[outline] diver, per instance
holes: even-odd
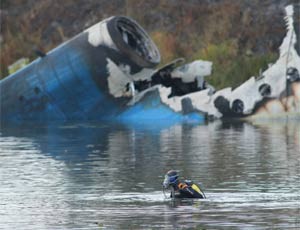
[[[174,170],[169,170],[165,176],[163,183],[163,191],[165,195],[165,189],[170,189],[171,191],[170,197],[173,198],[193,198],[202,199],[206,198],[204,193],[197,184],[194,183],[190,180],[186,180],[180,181],[178,178],[178,172]]]

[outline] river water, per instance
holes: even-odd
[[[1,144],[0,153],[0,229],[183,229],[187,228],[210,229],[300,229],[300,121],[270,121],[266,123],[226,123],[216,122],[198,125],[188,124],[171,125],[157,124],[140,124],[133,126],[117,124],[82,123],[7,125],[2,125],[0,137]],[[201,185],[207,196],[206,200],[174,201],[164,197],[161,186],[164,174],[171,169],[179,170],[182,177],[191,179]]]

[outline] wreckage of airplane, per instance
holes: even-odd
[[[135,122],[148,120],[183,121],[188,120],[203,121],[209,118],[244,118],[259,114],[270,114],[291,113],[300,116],[300,71],[299,42],[294,28],[293,11],[293,6],[287,6],[286,11],[287,33],[279,49],[280,55],[277,61],[266,70],[258,78],[252,77],[243,84],[233,90],[228,88],[217,91],[206,82],[205,77],[211,75],[212,63],[208,61],[197,60],[191,63],[185,64],[179,59],[159,69],[154,69],[160,62],[160,54],[156,46],[141,26],[131,19],[126,17],[111,17],[89,28],[70,40],[37,59],[22,69],[0,81],[1,99],[1,121],[11,120],[15,121],[30,120],[39,121],[62,120],[122,120]]]

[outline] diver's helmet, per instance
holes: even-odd
[[[170,186],[175,185],[178,181],[178,172],[174,170],[170,170],[170,172],[169,170],[165,176],[163,183],[163,187],[165,188],[169,188]]]

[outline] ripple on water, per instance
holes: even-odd
[[[195,126],[178,125],[160,130],[147,129],[113,125],[77,124],[62,126],[38,127],[2,128],[0,139],[0,228],[9,229],[153,229],[175,229],[188,228],[211,229],[219,228],[224,229],[273,229],[300,228],[299,222],[300,210],[299,184],[300,174],[300,156],[298,135],[299,123],[274,127],[270,126],[256,126],[245,123],[231,125],[214,124]],[[180,169],[180,174],[201,184],[207,196],[205,200],[174,201],[165,198],[161,188],[164,173],[171,168]]]

